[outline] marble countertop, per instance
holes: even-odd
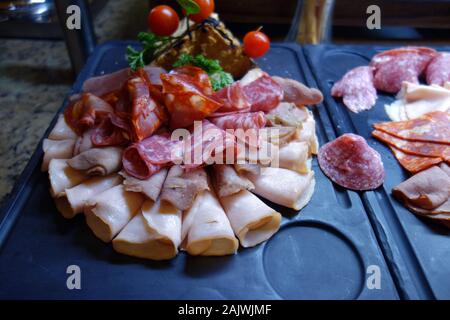
[[[43,134],[72,86],[74,79],[64,41],[27,40],[17,39],[3,39],[0,43],[0,190],[0,204],[5,200],[30,158]],[[134,39],[138,31],[145,29],[148,0],[132,0],[128,1],[110,0],[95,19],[94,26],[97,37],[99,43],[114,39]]]

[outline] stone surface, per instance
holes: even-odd
[[[1,39],[0,44],[0,205],[4,201],[22,171],[26,165],[55,113],[62,104],[64,98],[70,89],[74,80],[64,41],[29,40],[17,39]],[[128,1],[110,0],[94,20],[94,27],[99,43],[114,39],[134,39],[139,31],[145,29],[148,4],[147,0],[132,0]]]

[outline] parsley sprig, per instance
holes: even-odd
[[[141,44],[143,48],[141,51],[136,50],[130,46],[127,47],[127,58],[130,66],[133,71],[143,67],[148,64],[156,57],[157,53],[164,49],[171,41],[171,37],[164,37],[158,36],[150,32],[140,32],[138,35],[138,39]]]
[[[224,71],[220,64],[218,60],[213,59],[209,59],[200,54],[195,56],[184,53],[179,56],[177,60],[173,66],[174,68],[183,66],[188,65],[192,65],[200,68],[204,70],[209,76],[213,89],[213,90],[217,91],[229,85],[234,82],[232,75],[229,73]]]

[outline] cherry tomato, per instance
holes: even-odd
[[[200,10],[197,14],[193,14],[189,16],[189,19],[197,23],[200,23],[209,17],[214,11],[215,5],[214,0],[193,0],[199,5],[200,9]],[[183,9],[183,13],[186,14],[184,10]]]
[[[243,40],[244,46],[244,51],[246,55],[252,58],[257,58],[263,56],[267,52],[270,47],[270,42],[269,38],[265,34],[260,31],[251,31],[246,34]]]
[[[164,5],[158,5],[151,10],[148,15],[148,26],[150,30],[154,33],[159,36],[169,36],[174,33],[177,29],[179,24],[179,18],[177,14],[170,6]]]

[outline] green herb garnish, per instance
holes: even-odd
[[[220,64],[218,60],[213,59],[209,59],[201,55],[194,56],[184,53],[179,56],[177,60],[173,66],[174,68],[183,66],[188,65],[192,65],[200,68],[204,70],[209,76],[213,89],[217,91],[229,85],[234,82],[232,75],[224,71]]]
[[[170,41],[170,37],[164,37],[158,36],[153,33],[149,32],[140,32],[138,35],[138,39],[141,44],[143,48],[141,51],[136,50],[130,46],[127,47],[127,58],[131,69],[135,72],[138,68],[142,68],[153,60],[158,52],[164,48]]]

